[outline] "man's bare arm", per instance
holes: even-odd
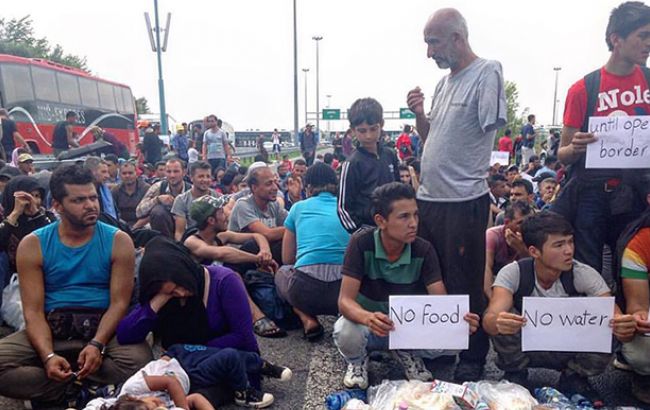
[[[134,277],[135,253],[133,243],[126,233],[119,231],[115,234],[113,246],[111,275],[110,284],[110,304],[108,309],[100,321],[97,332],[94,339],[106,345],[110,341],[114,334],[119,321],[126,315],[131,298],[134,284]]]
[[[53,352],[53,346],[51,330],[45,317],[44,298],[44,281],[42,267],[42,257],[39,240],[35,235],[30,234],[21,241],[17,250],[17,267],[20,285],[20,290],[27,335],[32,345],[42,360],[49,354]]]

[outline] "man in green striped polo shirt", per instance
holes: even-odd
[[[388,315],[388,301],[390,295],[418,295],[429,294],[442,295],[446,294],[436,253],[430,243],[416,236],[418,224],[418,209],[413,188],[400,182],[394,182],[378,187],[372,194],[373,215],[377,228],[356,233],[350,240],[345,256],[342,272],[343,276],[339,300],[339,310],[342,315],[337,321],[334,328],[334,341],[348,365],[343,382],[346,387],[366,389],[368,385],[367,366],[367,352],[374,350],[388,350],[388,333],[394,329],[393,323]],[[422,358],[433,358],[444,355],[452,355],[458,353],[449,351],[397,351],[393,352],[404,367],[407,378],[426,381],[433,377],[424,365]],[[479,317],[474,313],[467,313],[464,318],[470,325],[470,332],[474,333],[478,327]]]

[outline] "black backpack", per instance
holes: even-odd
[[[529,257],[518,260],[517,263],[519,267],[520,275],[519,287],[513,296],[514,307],[522,314],[522,306],[523,298],[532,295],[535,285],[534,259]],[[570,297],[582,296],[582,294],[578,293],[574,284],[574,278],[573,267],[571,270],[561,273],[560,280],[565,291]]]

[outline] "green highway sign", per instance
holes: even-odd
[[[400,112],[399,118],[402,119],[410,119],[415,118],[415,114],[408,108],[400,108],[399,114]]]
[[[341,114],[340,109],[323,109],[322,112],[322,119],[325,120],[340,120]]]

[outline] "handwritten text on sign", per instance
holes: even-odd
[[[650,168],[650,116],[613,116],[609,117],[590,117],[588,130],[597,137],[597,141],[587,146],[586,159],[586,168]]]
[[[415,296],[389,296],[389,315],[395,326],[395,330],[389,333],[389,349],[415,349],[446,350],[450,349],[459,350],[468,348],[469,340],[469,325],[464,319],[464,315],[469,312],[469,295],[446,295],[442,296],[426,295],[419,295]]]
[[[612,331],[609,323],[614,313],[614,297],[578,297],[566,298],[524,297],[522,309],[527,323],[522,329],[522,351],[592,352],[611,353]]]
[[[492,151],[491,153],[490,166],[492,166],[498,163],[499,165],[503,166],[507,166],[509,163],[509,156],[510,156],[509,152],[496,151]]]

